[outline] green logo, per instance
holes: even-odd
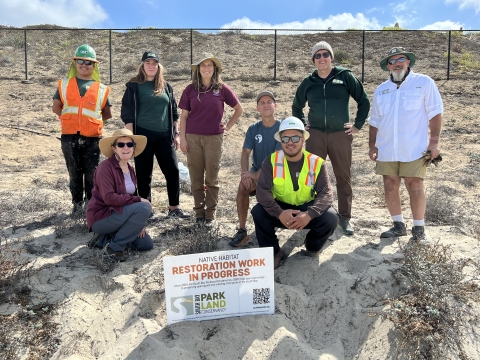
[[[189,295],[185,296],[177,297],[170,298],[171,308],[172,311],[183,316],[190,316],[194,315],[194,308],[193,295]]]

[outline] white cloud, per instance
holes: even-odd
[[[373,13],[371,12],[376,12],[382,10],[379,8],[375,7],[370,9],[369,9],[365,12],[368,14]]]
[[[458,3],[459,5],[459,9],[462,10],[469,8],[474,8],[476,13],[480,12],[480,0],[445,0],[445,2],[446,4],[451,3]]]
[[[240,29],[244,28],[251,29],[318,29],[325,30],[330,27],[334,30],[344,30],[352,28],[359,29],[377,29],[382,28],[374,17],[370,19],[359,13],[354,16],[350,13],[342,13],[344,14],[332,15],[325,19],[319,18],[311,19],[301,22],[298,21],[274,24],[271,24],[259,21],[253,21],[246,17],[235,20],[222,26],[223,29],[234,28]]]
[[[27,25],[51,24],[69,27],[91,27],[100,25],[108,16],[101,6],[94,0],[30,0],[26,1],[18,0],[0,0],[0,24],[21,27]]]
[[[442,21],[427,25],[421,28],[420,30],[458,30],[464,25],[462,24],[457,22],[453,22],[449,20],[445,21]]]
[[[407,6],[407,2],[405,2],[403,3],[397,4],[394,8],[394,12],[400,12],[404,11],[408,8]]]

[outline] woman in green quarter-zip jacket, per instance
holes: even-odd
[[[331,65],[335,55],[331,47],[326,41],[321,41],[312,48],[312,60],[317,69],[303,80],[297,90],[292,107],[292,115],[300,119],[309,127],[310,137],[306,142],[306,150],[319,156],[324,159],[328,156],[331,162],[336,179],[338,203],[338,210],[340,217],[339,226],[345,235],[353,235],[354,230],[350,223],[352,203],[351,167],[353,134],[357,133],[365,123],[369,112],[370,102],[361,82],[353,75],[349,69]],[[351,96],[358,104],[357,113],[353,123],[350,123],[349,102]],[[307,102],[309,107],[308,118],[306,119],[303,110]]]

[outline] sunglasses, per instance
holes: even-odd
[[[130,148],[134,147],[135,143],[133,142],[125,142],[127,143],[121,142],[117,142],[116,145],[117,146],[120,148],[124,148],[125,144],[128,148]]]
[[[296,135],[292,136],[282,136],[281,138],[281,142],[285,144],[287,144],[290,140],[294,143],[299,143],[302,138],[302,136]]]
[[[323,58],[321,57],[328,58],[330,57],[330,53],[328,51],[326,52],[321,53],[317,53],[313,56],[315,60],[316,58],[317,60]]]
[[[392,59],[388,60],[388,64],[393,65],[397,63],[397,62],[402,63],[406,61],[407,60],[409,60],[405,57],[403,57],[396,59]]]
[[[76,59],[76,63],[80,65],[86,64],[84,65],[89,66],[90,66],[94,64],[94,62],[93,61],[78,59]]]

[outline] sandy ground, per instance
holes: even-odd
[[[70,227],[61,221],[70,210],[67,175],[59,140],[59,122],[51,111],[51,99],[55,89],[55,82],[34,82],[26,84],[16,80],[2,80],[0,87],[0,146],[2,154],[0,161],[0,201],[3,205],[1,238],[22,251],[22,257],[30,261],[31,274],[27,282],[31,290],[30,304],[47,303],[59,304],[53,321],[59,324],[55,335],[59,344],[51,351],[53,359],[392,359],[397,355],[396,341],[399,335],[392,322],[374,314],[385,309],[385,299],[397,296],[406,288],[392,275],[401,265],[404,246],[409,242],[409,236],[396,240],[380,239],[379,234],[390,226],[390,219],[384,202],[382,183],[367,155],[367,126],[354,138],[354,182],[353,223],[355,235],[347,238],[336,232],[317,259],[302,255],[304,231],[278,230],[278,238],[288,257],[275,272],[275,314],[166,325],[166,317],[162,258],[171,255],[172,240],[164,232],[175,227],[177,223],[161,219],[148,226],[156,244],[152,251],[132,256],[105,274],[96,264],[97,251],[85,248],[90,236],[82,227]],[[445,159],[438,168],[430,167],[425,183],[429,199],[427,235],[434,242],[451,246],[455,257],[477,259],[480,252],[478,241],[480,154],[480,138],[477,131],[479,86],[475,82],[459,81],[437,82],[445,102],[444,127],[440,146]],[[230,85],[242,99],[245,111],[237,126],[226,135],[221,176],[221,191],[218,216],[219,250],[229,250],[228,238],[234,235],[236,226],[235,198],[239,174],[239,156],[246,128],[257,119],[254,100],[245,95],[270,87],[278,96],[278,118],[288,117],[296,83],[281,83],[231,81]],[[462,342],[468,359],[480,359],[479,323],[471,321]],[[167,209],[165,182],[157,166],[154,172],[153,204],[160,217]],[[112,87],[113,119],[106,124],[105,135],[122,126],[119,116],[119,106],[125,85],[116,82]],[[24,305],[5,303],[0,305],[0,315],[10,316],[25,309]],[[402,197],[407,226],[412,226],[407,193],[403,189]],[[181,193],[181,206],[188,211],[193,205],[192,197],[186,191]],[[257,247],[252,220],[249,216],[248,230],[251,235],[247,248]],[[178,99],[187,82],[172,82]],[[34,351],[25,347],[19,352],[25,359]],[[377,84],[366,84],[370,95]],[[478,304],[473,304],[472,311],[479,311]],[[437,213],[446,209],[448,217]],[[179,160],[185,162],[185,156],[179,153]],[[183,221],[181,226],[188,226],[191,222]]]

